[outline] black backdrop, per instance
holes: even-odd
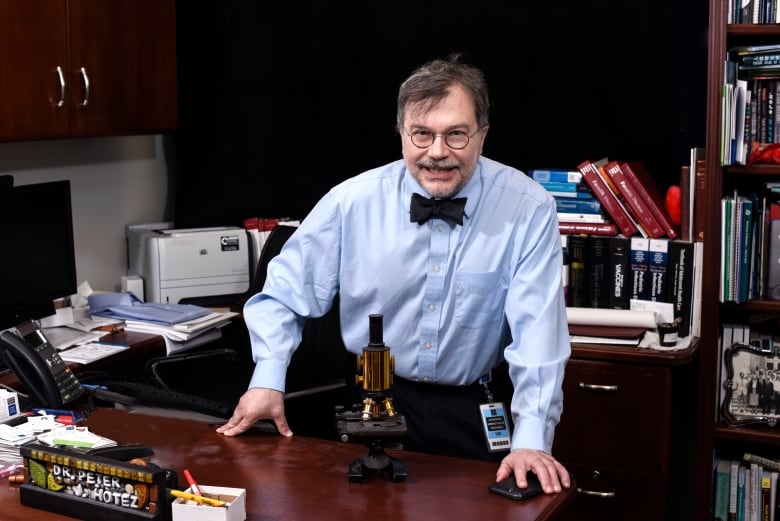
[[[691,146],[703,146],[705,125],[707,0],[562,0],[529,2],[517,1],[383,2],[206,0],[199,2],[178,2],[177,25],[180,127],[173,137],[175,219],[177,226],[240,225],[245,217],[304,216],[331,185],[367,169],[400,158],[400,142],[395,130],[395,98],[399,84],[418,63],[457,51],[485,71],[494,105],[485,155],[526,171],[535,167],[574,167],[585,158],[641,159],[663,188],[676,183]]]

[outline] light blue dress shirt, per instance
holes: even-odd
[[[452,385],[472,384],[506,358],[515,387],[511,408],[515,427],[511,448],[524,447],[550,451],[556,426],[563,408],[562,383],[570,348],[561,273],[562,254],[555,203],[549,193],[522,172],[481,156],[474,175],[457,197],[468,197],[462,227],[434,217],[422,225],[409,220],[411,193],[427,194],[410,174],[402,160],[362,173],[335,186],[319,201],[268,268],[268,277],[262,292],[252,297],[243,309],[257,365],[249,386],[283,390],[287,365],[300,339],[304,318],[324,315],[339,292],[342,333],[347,350],[360,355],[369,340],[369,314],[383,314],[384,340],[395,360],[395,374],[409,380]]]

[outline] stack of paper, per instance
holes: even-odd
[[[158,323],[136,320],[126,320],[126,330],[131,331],[137,331],[158,334],[174,341],[187,341],[214,328],[220,328],[229,323],[232,318],[238,315],[238,313],[229,311],[222,312],[212,312],[208,315],[191,320],[170,325],[165,325]]]

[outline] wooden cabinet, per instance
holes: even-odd
[[[0,140],[16,140],[151,133],[175,129],[177,124],[176,35],[175,4],[173,0],[0,0],[0,93]]]
[[[735,46],[780,43],[780,27],[776,24],[727,24],[729,0],[710,0],[710,16],[708,48],[707,127],[706,150],[706,198],[696,203],[705,205],[706,209],[702,295],[702,325],[699,386],[698,422],[695,483],[695,510],[692,519],[700,521],[712,520],[713,498],[713,473],[717,458],[740,459],[744,452],[752,452],[768,457],[780,458],[780,427],[752,426],[731,427],[721,420],[717,411],[718,407],[720,324],[737,319],[740,323],[752,315],[779,314],[780,301],[752,300],[743,304],[719,303],[720,259],[721,246],[720,235],[720,199],[737,188],[744,189],[771,180],[780,181],[780,165],[759,165],[750,167],[732,166],[721,167],[720,153],[721,131],[721,96],[724,79],[724,63],[728,49]]]
[[[695,346],[679,351],[668,352],[574,345],[564,379],[564,411],[556,433],[553,453],[575,476],[579,490],[575,505],[564,519],[578,520],[681,520],[689,518],[690,488],[681,479],[692,474],[692,457],[680,455],[692,448],[695,416]]]

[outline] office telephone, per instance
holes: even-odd
[[[0,355],[17,376],[35,403],[43,407],[58,408],[79,398],[84,393],[84,389],[76,377],[51,344],[35,321],[29,320],[15,326],[16,333],[9,329],[0,333]]]

